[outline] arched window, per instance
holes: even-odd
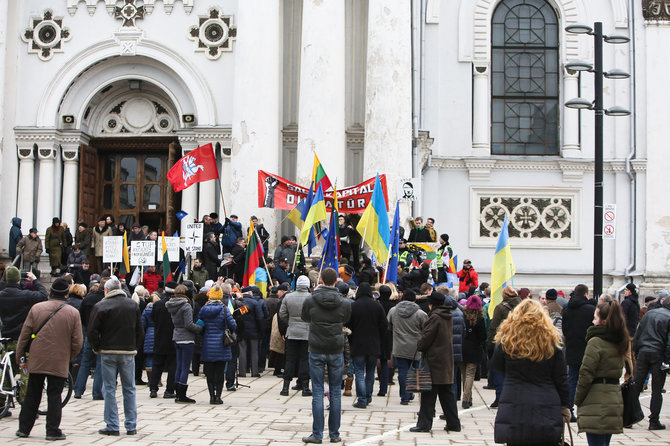
[[[544,0],[504,0],[495,9],[492,20],[492,155],[558,155],[559,93],[558,22],[555,10]]]

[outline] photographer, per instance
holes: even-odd
[[[467,259],[463,261],[463,268],[457,273],[459,280],[459,293],[467,293],[471,286],[478,287],[478,274],[472,266],[472,264],[470,260]]]

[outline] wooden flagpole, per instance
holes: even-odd
[[[256,230],[256,228],[254,225],[254,233],[256,237],[259,244],[260,244],[262,252],[264,253],[264,255],[262,256],[265,269],[268,275],[268,280],[269,280],[268,284],[272,283],[271,280],[271,275],[266,261],[264,250],[263,252],[262,246],[263,246],[259,235]]]
[[[389,248],[386,263],[386,267],[384,271],[383,279],[382,280],[382,284],[385,284],[386,282],[387,273],[389,265],[389,263],[391,255],[392,243],[389,246]]]
[[[220,177],[216,180],[217,182],[221,200],[224,219],[227,218],[227,214],[225,204],[224,196],[222,190]]]

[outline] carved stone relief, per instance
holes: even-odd
[[[648,21],[670,21],[670,0],[643,0],[642,4],[643,17]]]
[[[208,15],[199,16],[198,25],[190,28],[188,32],[188,38],[195,42],[195,52],[205,52],[208,58],[214,60],[218,59],[223,52],[228,52],[232,51],[232,43],[236,36],[236,27],[232,22],[234,16],[228,15],[223,15],[221,11],[217,8],[211,8]]]
[[[51,59],[54,53],[58,52],[62,52],[62,44],[71,37],[69,29],[63,26],[63,17],[54,17],[51,9],[46,9],[41,17],[31,17],[31,26],[25,30],[21,37],[28,45],[28,52],[37,54],[40,59],[46,61]]]

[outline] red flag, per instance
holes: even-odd
[[[196,183],[219,178],[218,170],[212,144],[209,143],[194,150],[188,153],[175,163],[168,173],[167,178],[173,186],[175,192],[179,192]]]

